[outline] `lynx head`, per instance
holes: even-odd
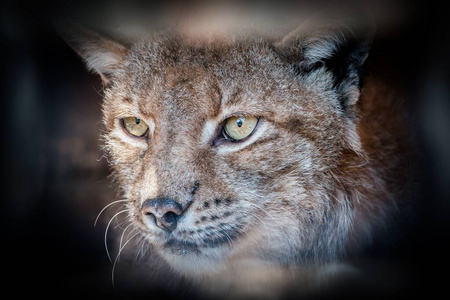
[[[103,108],[104,140],[116,180],[128,202],[129,218],[142,235],[175,271],[192,276],[217,272],[236,262],[249,260],[276,266],[333,260],[343,254],[353,230],[355,215],[351,202],[339,188],[340,164],[343,156],[357,158],[365,156],[357,130],[357,104],[362,83],[362,76],[371,38],[371,33],[343,24],[317,25],[305,24],[290,34],[274,41],[249,34],[240,34],[228,39],[207,41],[175,31],[166,31],[147,36],[132,45],[124,45],[79,27],[71,28],[67,41],[85,60],[89,69],[99,73],[105,85]]]

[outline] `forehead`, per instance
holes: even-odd
[[[271,48],[269,44],[260,39],[250,37],[244,40],[232,41],[211,44],[177,38],[160,37],[146,38],[131,49],[126,65],[129,78],[137,85],[142,84],[163,86],[167,88],[178,87],[183,84],[187,87],[205,88],[203,84],[216,90],[218,85],[224,90],[240,88],[242,90],[258,89],[262,87],[266,90],[272,85],[278,85],[289,79],[290,72]]]
[[[214,118],[227,113],[242,113],[258,115],[276,115],[278,119],[284,117],[283,111],[299,114],[314,97],[310,97],[305,88],[295,75],[293,68],[282,60],[266,41],[252,37],[242,40],[212,44],[198,43],[162,36],[143,39],[131,49],[126,60],[124,77],[120,88],[135,99],[134,104],[138,104],[139,110],[142,114],[150,113],[153,118],[170,119],[176,116],[180,118]]]

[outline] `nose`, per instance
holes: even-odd
[[[154,199],[148,199],[144,201],[142,205],[141,210],[145,217],[150,218],[154,218],[158,227],[171,231],[175,230],[177,226],[177,218],[183,213],[182,207],[180,204],[172,199],[162,198],[158,198]]]

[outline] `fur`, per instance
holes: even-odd
[[[86,61],[89,68],[101,74],[106,84],[103,107],[104,147],[123,198],[127,200],[128,219],[146,244],[151,245],[153,253],[174,272],[200,282],[215,282],[217,286],[245,285],[252,278],[264,288],[269,282],[282,284],[274,278],[289,278],[293,269],[303,274],[307,270],[339,265],[347,255],[357,253],[379,232],[402,205],[400,191],[408,190],[401,170],[408,164],[408,137],[404,131],[402,112],[395,108],[394,100],[377,80],[368,78],[363,85],[364,67],[374,31],[355,30],[348,24],[344,26],[307,24],[276,41],[244,33],[232,39],[205,40],[184,36],[176,31],[165,31],[147,36],[131,46],[126,47],[87,31],[69,30],[69,43]],[[144,201],[162,197],[173,199],[184,209],[175,231],[169,233],[156,226],[140,211]],[[260,120],[254,133],[243,142],[213,145],[223,120],[238,114],[257,116]],[[126,133],[119,120],[125,117],[138,117],[150,126],[147,138],[136,138]]]

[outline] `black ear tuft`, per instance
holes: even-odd
[[[333,74],[333,88],[338,92],[340,105],[344,110],[355,103],[357,99],[353,99],[352,95],[348,95],[353,91],[349,90],[356,85],[359,93],[362,88],[369,61],[368,57],[372,42],[374,33],[374,29],[368,29],[363,26],[359,28],[349,29],[345,32],[340,33],[342,37],[334,53],[331,57],[324,59],[323,66]]]
[[[375,31],[373,24],[365,22],[359,22],[353,19],[335,20],[337,19],[323,19],[311,20],[284,38],[275,45],[278,53],[288,62],[292,65],[297,75],[306,76],[316,70],[323,69],[332,74],[332,81],[329,87],[336,91],[341,107],[344,111],[350,106],[356,103],[361,89],[365,72],[367,69],[367,59]]]

